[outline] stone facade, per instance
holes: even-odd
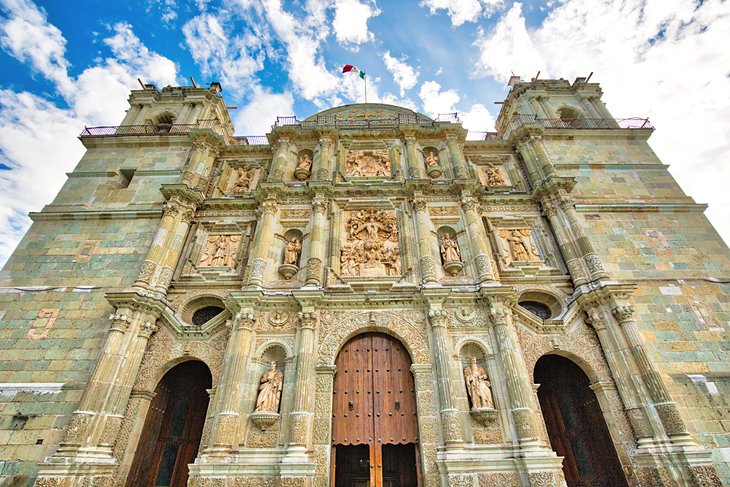
[[[386,333],[401,341],[411,356],[418,416],[420,475],[424,486],[564,486],[561,460],[551,448],[532,376],[537,360],[555,353],[574,361],[589,378],[629,485],[717,486],[730,481],[730,358],[728,351],[730,252],[703,215],[704,207],[683,193],[646,142],[653,130],[647,122],[614,120],[602,102],[600,87],[583,79],[514,82],[497,121],[498,133],[470,141],[459,123],[437,121],[403,108],[374,103],[328,109],[303,121],[282,119],[264,139],[236,137],[218,86],[133,90],[125,120],[114,130],[87,129],[80,138],[87,151],[55,200],[32,218],[34,223],[0,274],[0,485],[77,486],[125,486],[159,380],[174,366],[188,360],[202,361],[212,373],[212,388],[199,453],[190,468],[189,486],[325,486],[330,484],[332,397],[336,354],[348,339],[365,331]],[[273,361],[280,391],[274,412],[255,411],[260,380]],[[489,385],[466,387],[465,375]]]

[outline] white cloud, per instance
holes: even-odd
[[[486,35],[480,26],[474,45],[479,49],[479,59],[477,63],[476,75],[489,75],[506,82],[512,73],[534,73],[545,68],[545,63],[527,31],[524,20],[520,3],[515,3],[512,7],[500,20],[490,35]]]
[[[370,18],[380,14],[380,10],[373,6],[356,0],[335,0],[335,16],[333,22],[336,38],[340,43],[358,45],[364,43],[373,39],[373,34],[368,31],[367,23]]]
[[[0,46],[21,62],[29,63],[34,69],[50,80],[54,82],[62,93],[67,93],[72,90],[71,81],[68,77],[67,72],[69,64],[65,57],[65,49],[66,41],[59,29],[48,23],[45,12],[37,8],[33,3],[26,0],[1,0],[0,8],[8,17],[0,17]]]
[[[419,92],[419,96],[422,102],[425,113],[434,116],[441,114],[457,112],[456,105],[459,101],[460,97],[455,89],[441,91],[441,85],[435,81],[427,81],[421,85]]]
[[[261,135],[270,132],[277,116],[289,116],[294,115],[294,99],[292,94],[288,92],[278,94],[269,92],[261,88],[257,87],[254,91],[251,102],[240,110],[235,118],[234,125],[236,129],[236,133],[242,135]]]
[[[494,116],[489,112],[485,105],[481,104],[474,104],[468,111],[459,113],[458,115],[462,122],[463,127],[471,131],[476,131],[480,132],[489,131],[493,131],[495,122]]]
[[[571,78],[594,72],[592,81],[600,82],[605,93],[603,98],[615,116],[649,116],[658,129],[649,142],[665,164],[670,164],[672,172],[685,190],[699,201],[710,203],[709,216],[726,241],[730,242],[730,202],[725,184],[730,180],[730,118],[726,115],[730,110],[730,78],[726,69],[730,64],[730,50],[726,48],[730,23],[730,3],[710,0],[700,3],[687,0],[628,0],[620,3],[607,0],[572,0],[560,4],[535,31],[527,30],[519,4],[515,4],[491,33],[480,32],[475,44],[482,49],[479,64],[483,74],[492,75],[503,81],[509,77],[511,70],[528,77],[540,69],[544,76]]]
[[[388,51],[382,55],[386,66],[386,67],[393,77],[400,90],[400,95],[404,96],[405,91],[411,89],[416,85],[420,72],[416,69],[409,65],[404,61],[391,56],[390,51]]]
[[[435,14],[439,10],[446,10],[454,27],[457,27],[466,22],[476,22],[481,16],[485,16],[489,17],[503,6],[503,0],[422,0],[420,5],[429,8],[430,14]]]
[[[202,74],[206,76],[220,76],[219,80],[225,88],[237,93],[243,91],[253,75],[258,71],[263,69],[264,55],[262,39],[250,32],[242,36],[233,36],[231,32],[227,32],[219,18],[212,14],[202,14],[193,18],[183,26],[183,32],[188,49],[196,63],[200,65]]]

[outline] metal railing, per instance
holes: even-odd
[[[535,115],[517,114],[512,117],[505,130],[505,137],[512,131],[526,124],[537,124],[549,129],[646,129],[653,130],[654,128],[648,118],[619,118],[615,119],[611,118],[577,118],[571,119],[549,118],[540,118]]]
[[[304,129],[313,129],[325,127],[343,130],[372,129],[391,129],[403,126],[434,127],[441,123],[459,123],[456,113],[439,115],[439,119],[433,120],[427,117],[416,114],[399,114],[393,117],[358,119],[351,119],[339,118],[334,115],[318,115],[311,119],[300,121],[294,116],[278,117],[273,127],[298,126]]]
[[[210,129],[225,137],[229,136],[224,125],[220,121],[213,119],[199,120],[194,124],[186,124],[164,123],[137,125],[106,126],[92,127],[85,127],[79,137],[122,136],[176,135],[184,135],[189,133],[194,129]]]
[[[262,136],[235,136],[232,138],[234,145],[268,145],[269,142],[266,136],[260,135]]]

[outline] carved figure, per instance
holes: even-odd
[[[348,150],[346,162],[346,171],[348,176],[358,176],[375,177],[380,176],[389,177],[391,172],[390,163],[387,151],[382,149],[378,150]]]
[[[461,262],[461,257],[460,252],[457,241],[453,239],[447,234],[445,234],[442,239],[440,249],[442,258],[444,263],[457,261]]]
[[[244,192],[248,191],[251,182],[252,176],[252,168],[248,166],[243,167],[239,167],[237,170],[237,178],[233,185],[232,190],[237,193]]]
[[[505,262],[510,261],[541,261],[541,257],[537,249],[532,242],[532,231],[527,227],[522,229],[500,230],[499,235],[506,243],[509,249],[508,253],[503,246],[502,258]]]
[[[429,153],[426,158],[425,160],[427,167],[431,167],[438,166],[439,161],[438,157],[435,153],[434,151],[429,151]]]
[[[211,267],[235,267],[235,256],[240,240],[240,236],[230,235],[210,235],[205,250],[199,263],[200,267],[208,266]]]
[[[398,237],[397,222],[394,213],[382,210],[367,209],[352,212],[350,217],[345,221],[346,241],[341,250],[340,269],[343,276],[369,276],[400,275],[400,255],[398,245]]]
[[[476,357],[472,356],[469,364],[464,370],[464,375],[467,391],[472,405],[472,409],[482,409],[486,408],[493,409],[494,407],[488,377],[485,370],[477,365]]]
[[[277,370],[275,360],[270,363],[270,369],[262,374],[258,390],[258,395],[255,410],[255,412],[278,412],[281,393],[283,386],[283,374]]]
[[[484,166],[484,174],[485,182],[487,186],[502,186],[507,185],[499,170],[493,163],[489,163]]]
[[[299,158],[298,162],[297,169],[302,169],[308,171],[310,170],[312,165],[312,161],[308,153],[304,152]]]
[[[297,263],[302,246],[301,242],[298,238],[294,237],[286,244],[284,252],[284,264],[296,265]]]

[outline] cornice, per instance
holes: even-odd
[[[60,210],[56,211],[47,208],[40,212],[32,212],[28,214],[32,221],[53,221],[76,220],[105,220],[156,219],[161,217],[162,213],[162,209],[148,209],[132,210],[128,209],[120,210]]]

